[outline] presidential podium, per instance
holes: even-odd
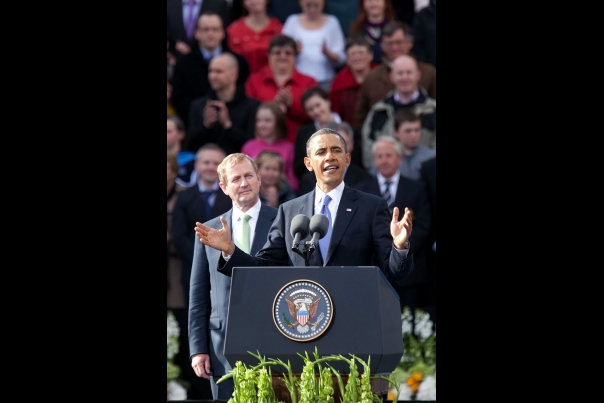
[[[350,359],[352,354],[370,364],[371,375],[381,374],[386,376],[395,369],[403,354],[402,323],[398,295],[378,268],[374,266],[303,266],[299,267],[233,267],[225,340],[224,355],[232,366],[239,360],[249,367],[258,365],[258,359],[249,353],[259,354],[266,358],[281,359],[285,364],[289,361],[295,375],[302,372],[304,361],[299,355],[312,357],[316,348],[319,356],[340,355]],[[341,374],[349,374],[350,368],[345,361],[330,361],[330,365]],[[280,366],[271,368],[274,373],[287,371]],[[358,365],[359,373],[363,372],[362,366]]]

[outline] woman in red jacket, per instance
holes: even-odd
[[[311,77],[303,74],[296,70],[295,65],[297,53],[297,47],[295,42],[292,38],[285,35],[277,35],[271,39],[268,50],[269,54],[269,63],[258,71],[250,75],[246,82],[246,95],[257,99],[262,102],[271,101],[276,101],[286,114],[287,134],[288,140],[295,144],[296,133],[299,127],[303,124],[312,122],[301,102],[301,96],[307,88],[316,86],[317,82]]]

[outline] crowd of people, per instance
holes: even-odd
[[[228,399],[230,388],[220,391],[212,376],[228,370],[229,365],[220,353],[215,357],[210,341],[190,336],[189,325],[206,333],[216,330],[198,316],[200,310],[226,318],[225,304],[228,300],[228,274],[208,275],[209,264],[229,267],[231,246],[237,245],[233,261],[245,261],[247,265],[262,264],[262,260],[246,260],[239,254],[241,249],[251,258],[263,247],[281,204],[316,194],[310,205],[320,210],[319,202],[328,203],[335,222],[338,206],[349,197],[350,188],[379,198],[387,213],[401,221],[399,231],[392,233],[394,254],[414,270],[395,276],[393,267],[390,272],[401,306],[426,310],[436,322],[436,45],[436,0],[167,0],[167,114],[168,222],[167,253],[168,308],[174,312],[181,328],[181,351],[176,358],[188,385],[188,399]],[[235,244],[199,242],[224,226],[219,217],[225,215]],[[256,231],[245,249],[237,240],[244,217]],[[317,172],[321,158],[326,158],[319,144],[325,144],[336,169],[331,172]],[[353,253],[368,252],[361,260],[388,270],[388,265],[372,264],[371,251],[364,246]],[[319,265],[333,265],[330,256],[339,254],[331,250]],[[238,188],[249,187],[248,199],[242,200]],[[378,222],[364,224],[382,228],[381,215]],[[374,239],[375,248],[388,249]],[[414,230],[401,228],[407,221]]]

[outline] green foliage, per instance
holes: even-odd
[[[332,355],[320,357],[316,348],[311,358],[307,351],[304,355],[298,354],[304,361],[303,370],[299,378],[293,374],[290,362],[286,363],[279,359],[266,359],[263,355],[247,352],[259,360],[258,365],[249,368],[240,361],[236,362],[235,368],[227,374],[220,378],[219,383],[226,379],[233,378],[234,384],[234,393],[227,403],[283,403],[277,401],[272,385],[270,367],[283,367],[282,378],[290,394],[292,403],[334,403],[334,391],[332,379],[332,374],[337,377],[342,399],[340,403],[380,403],[382,399],[371,391],[370,358],[367,363],[352,354],[350,359],[340,355]],[[346,361],[349,365],[350,370],[347,383],[343,383],[342,376],[328,363],[333,361]],[[357,361],[363,368],[363,372],[360,376],[357,366]],[[390,378],[374,377],[393,382]]]
[[[283,314],[282,321],[283,321],[285,325],[289,326],[291,323],[290,319],[288,317],[284,312]]]
[[[180,376],[181,372],[181,369],[176,365],[172,362],[168,361],[167,364],[167,382],[169,382],[176,379]]]

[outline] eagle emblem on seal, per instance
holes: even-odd
[[[317,338],[325,332],[331,322],[333,311],[333,304],[330,296],[322,286],[310,280],[296,280],[285,285],[279,292],[275,298],[273,306],[273,319],[280,332],[285,336],[296,341],[307,341]]]
[[[309,323],[311,326],[315,326],[319,323],[310,321],[310,319],[314,318],[318,308],[318,304],[321,298],[319,295],[314,301],[307,297],[299,298],[293,301],[289,298],[285,298],[288,305],[288,309],[291,316],[297,320],[289,324],[290,328],[298,325],[305,326]]]

